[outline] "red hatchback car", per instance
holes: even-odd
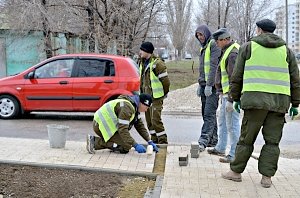
[[[0,79],[0,118],[5,119],[14,118],[19,115],[33,111],[62,111],[85,112],[94,112],[106,102],[117,97],[122,94],[130,95],[138,93],[140,84],[139,79],[138,67],[132,59],[122,56],[99,54],[69,54],[52,57],[16,75],[7,77]]]

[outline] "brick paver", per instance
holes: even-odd
[[[187,197],[191,198],[198,197],[204,198],[208,197],[212,198],[259,197],[300,197],[300,160],[280,158],[279,163],[279,168],[276,174],[272,179],[273,183],[272,187],[268,189],[261,187],[260,182],[261,176],[258,172],[257,165],[257,160],[250,158],[246,169],[242,176],[243,182],[232,182],[221,178],[221,173],[229,170],[229,164],[219,163],[219,156],[210,155],[205,151],[201,153],[199,158],[190,158],[190,146],[186,145],[168,145],[165,172],[163,177],[160,198],[183,198]],[[88,154],[85,148],[85,142],[77,142],[67,141],[65,149],[56,149],[50,148],[48,140],[12,138],[6,138],[0,137],[0,161],[62,165],[71,166],[79,166],[91,168],[150,173],[153,171],[155,155],[139,154],[132,150],[127,155],[113,153],[108,150],[97,151],[94,155]],[[179,166],[178,156],[185,156],[189,153],[188,166]]]
[[[86,146],[86,142],[79,142],[67,141],[64,149],[58,149],[50,148],[48,140],[13,138],[0,138],[0,161],[13,161],[26,163],[27,162],[31,163],[48,164],[62,165],[81,166],[89,168],[109,169],[127,171],[131,171],[151,173],[154,165],[155,155],[139,154],[132,150],[126,155],[110,152],[108,149],[96,151],[96,154],[92,155],[87,153],[85,146]]]
[[[236,182],[225,180],[221,178],[221,173],[229,171],[229,164],[219,163],[219,156],[210,155],[205,151],[201,153],[199,158],[189,158],[189,162],[188,166],[179,166],[177,157],[189,154],[190,150],[190,146],[170,145],[169,144],[162,190],[160,198],[199,197],[221,197],[229,197],[227,198],[241,197],[300,197],[300,169],[300,160],[280,158],[279,163],[279,168],[276,174],[272,179],[273,183],[272,187],[268,189],[261,187],[260,182],[261,176],[258,172],[257,165],[257,160],[250,158],[246,170],[242,175],[243,181],[241,182]]]

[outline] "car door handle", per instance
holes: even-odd
[[[68,84],[70,82],[66,81],[60,81],[59,84]]]
[[[111,80],[104,80],[104,83],[113,83],[115,81]]]

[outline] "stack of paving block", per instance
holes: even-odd
[[[199,150],[199,146],[198,142],[192,142],[191,145],[190,154],[191,152],[191,158],[199,158],[199,152],[200,154]]]

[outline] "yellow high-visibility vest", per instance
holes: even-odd
[[[211,39],[210,41],[207,45],[205,52],[204,59],[204,67],[205,81],[209,80],[208,79],[209,74],[210,70],[210,60],[211,54],[210,49],[212,41]],[[203,50],[202,47],[201,50]]]
[[[240,45],[236,43],[234,43],[228,47],[224,53],[222,57],[220,62],[221,74],[221,82],[222,86],[223,94],[225,94],[229,92],[229,79],[228,74],[226,70],[226,61],[230,53],[234,48],[239,49]]]
[[[285,45],[275,48],[266,48],[251,40],[251,55],[250,59],[246,61],[245,66],[243,80],[243,88],[242,92],[251,91],[265,92],[269,93],[282,94],[290,96],[290,78],[288,64],[286,60],[287,56],[287,50]]]
[[[117,104],[120,103],[120,106],[124,106],[125,102],[131,105],[131,106],[134,110],[134,106],[127,100],[123,99],[115,99],[105,104],[95,112],[94,116],[94,120],[98,123],[99,127],[99,129],[106,143],[116,132],[117,132],[119,123],[124,124],[129,124],[134,119],[135,115],[134,112],[132,115],[130,119],[130,121],[126,120],[120,120],[115,113],[114,109]]]
[[[163,96],[164,96],[164,92],[162,83],[161,82],[158,77],[157,77],[153,71],[153,70],[156,66],[155,64],[157,60],[156,58],[149,63],[150,75],[150,79],[153,97],[154,98],[159,98]],[[143,66],[141,62],[139,69],[140,71],[140,78],[141,80],[142,72],[142,68]],[[159,78],[160,77],[168,76],[167,75],[167,73],[163,73],[165,74],[160,74]],[[147,67],[146,67],[144,72],[146,72]]]

